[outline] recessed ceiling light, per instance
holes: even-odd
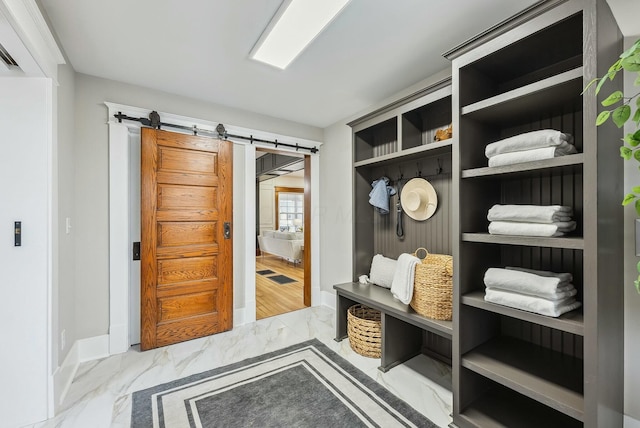
[[[250,55],[252,59],[266,63],[281,69],[285,69],[318,35],[340,12],[351,0],[285,0],[280,7],[252,50]]]

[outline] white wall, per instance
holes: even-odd
[[[47,418],[48,386],[48,338],[49,318],[48,303],[52,264],[50,248],[52,181],[52,103],[53,87],[50,78],[0,78],[0,146],[2,150],[0,161],[0,257],[2,261],[2,309],[0,313],[0,323],[3,327],[0,357],[0,382],[4,387],[0,388],[0,427],[16,427]],[[22,247],[14,247],[13,226],[16,220],[23,221]]]
[[[59,66],[58,73],[57,103],[58,109],[57,167],[58,171],[58,213],[57,217],[58,245],[57,253],[58,259],[58,304],[53,307],[57,309],[58,325],[53,335],[58,345],[54,350],[54,368],[63,362],[76,338],[75,315],[75,247],[74,242],[75,232],[74,225],[75,185],[74,181],[75,119],[74,101],[75,97],[75,71],[69,66]],[[64,349],[59,342],[61,331],[65,331],[66,340]],[[71,228],[66,234],[66,218],[70,218]]]
[[[624,284],[619,285],[624,287],[625,332],[624,337],[625,343],[624,360],[625,395],[624,413],[640,421],[640,367],[638,363],[640,356],[640,297],[633,284],[638,275],[636,265],[640,259],[635,256],[635,221],[638,217],[633,204],[629,204],[624,210],[624,251],[625,255],[624,272]],[[624,184],[625,191],[634,186],[640,185],[640,172],[637,168],[638,164],[634,159],[625,163],[621,158],[620,163],[624,162],[624,168],[625,173]],[[633,86],[635,76],[630,73],[626,73],[625,82],[625,94],[634,94],[640,91],[640,87]],[[635,124],[631,121],[625,126],[625,134],[636,131]],[[625,38],[625,49],[629,47],[635,42],[636,38]],[[617,149],[613,145],[612,150]],[[619,195],[621,200],[623,195]]]
[[[321,290],[332,291],[332,285],[352,281],[352,209],[353,205],[352,178],[352,169],[351,128],[345,124],[346,121],[333,125],[325,129],[324,142],[320,159],[320,202],[318,212],[312,213],[319,218],[321,239],[320,244],[320,254]]]
[[[276,211],[275,200],[275,187],[281,187],[304,188],[304,177],[293,177],[289,175],[286,175],[260,182],[259,186],[260,222],[260,233],[265,230],[275,230]]]
[[[109,316],[108,253],[108,149],[107,110],[104,105],[105,101],[175,113],[176,114],[313,140],[322,141],[321,129],[239,110],[215,105],[196,100],[135,86],[76,73],[75,102],[76,119],[75,166],[75,222],[74,227],[76,252],[75,295],[77,339],[98,336],[108,333]],[[240,225],[236,224],[234,228],[237,239]],[[238,161],[233,168],[242,168]]]

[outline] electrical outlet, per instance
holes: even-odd
[[[66,330],[63,330],[61,333],[60,342],[60,346],[61,350],[64,350],[66,345]]]

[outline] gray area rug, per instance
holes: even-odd
[[[314,339],[277,351],[133,393],[132,428],[233,427],[357,427],[362,426],[385,427],[437,427],[433,423],[320,342]]]
[[[281,275],[277,275],[266,277],[269,279],[281,285],[289,283],[296,282],[297,281],[293,279],[284,275],[280,274]]]

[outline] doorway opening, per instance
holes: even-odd
[[[310,238],[308,218],[310,211],[310,163],[306,156],[288,152],[280,152],[256,148],[256,319],[261,319],[305,308],[310,305]]]

